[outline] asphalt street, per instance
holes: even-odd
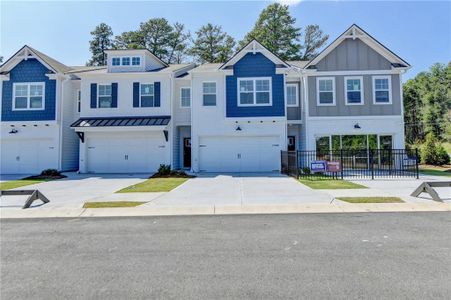
[[[1,299],[268,299],[451,299],[451,213],[380,213],[216,216],[48,219],[29,219],[1,220],[0,248],[1,252]]]

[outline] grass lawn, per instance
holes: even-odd
[[[170,178],[151,178],[141,183],[130,186],[120,190],[115,193],[144,192],[167,192],[177,187],[188,180],[190,178],[174,178],[168,177]]]
[[[447,177],[451,177],[451,168],[449,167],[444,167],[425,165],[420,165],[419,169],[420,173],[427,175],[443,176]]]
[[[20,180],[15,180],[3,182],[0,183],[0,190],[7,190],[16,188],[44,182],[52,180],[53,179],[18,179]]]
[[[109,208],[128,207],[135,207],[147,202],[127,201],[111,201],[109,202],[86,202],[83,206],[83,208]]]
[[[368,187],[362,185],[351,182],[344,180],[338,180],[319,178],[313,178],[309,179],[299,179],[299,181],[303,184],[304,184],[313,189],[363,189]]]
[[[340,200],[351,203],[404,203],[404,201],[398,197],[339,197],[338,200]]]

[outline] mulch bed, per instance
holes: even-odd
[[[177,173],[174,173],[166,175],[162,175],[157,173],[149,177],[150,178],[194,178],[197,176],[189,175],[187,174],[183,172],[184,173],[179,172],[181,173],[175,172]]]
[[[28,180],[38,179],[47,180],[53,180],[65,178],[68,176],[62,175],[51,176],[45,175],[36,175],[34,176],[30,176],[23,179]]]

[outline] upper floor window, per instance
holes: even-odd
[[[140,106],[143,107],[154,107],[155,105],[155,95],[154,84],[141,84],[140,89]]]
[[[140,57],[132,57],[132,65],[136,66],[140,65]]]
[[[80,112],[81,110],[81,90],[77,90],[77,112]]]
[[[113,57],[112,60],[112,65],[115,66],[119,66],[120,64],[120,58],[118,57]]]
[[[238,95],[238,106],[264,106],[271,105],[271,78],[258,78],[260,79],[252,78],[239,78],[238,81],[239,94]]]
[[[98,103],[97,107],[102,108],[111,108],[112,106],[112,89],[111,85],[98,85]]]
[[[130,65],[130,57],[122,57],[122,65],[126,66]]]
[[[391,104],[391,80],[390,76],[374,76],[373,79],[373,103],[376,104]]]
[[[203,82],[203,106],[216,106],[216,82]]]
[[[296,107],[299,105],[298,96],[298,84],[287,84],[286,93],[287,102],[287,106]]]
[[[191,99],[191,92],[189,87],[182,87],[180,91],[180,103],[181,107],[190,107]]]
[[[349,105],[358,105],[363,104],[363,78],[361,77],[346,77],[344,78],[345,84],[345,94],[346,104]]]
[[[318,77],[317,80],[317,105],[322,106],[335,105],[335,78],[331,77]]]
[[[14,83],[13,110],[40,110],[44,109],[44,83]]]

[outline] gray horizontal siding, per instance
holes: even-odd
[[[387,70],[391,69],[391,63],[386,59],[359,39],[351,40],[353,39],[346,39],[319,62],[315,65],[318,71],[329,71],[352,70]]]
[[[373,100],[372,75],[363,75],[364,101],[364,105],[345,105],[344,76],[331,76],[335,77],[336,97],[336,106],[317,106],[317,100],[316,77],[308,77],[308,91],[309,113],[310,116],[347,116],[396,115],[400,115],[401,113],[400,86],[399,75],[391,75],[392,93],[392,105],[374,105]]]

